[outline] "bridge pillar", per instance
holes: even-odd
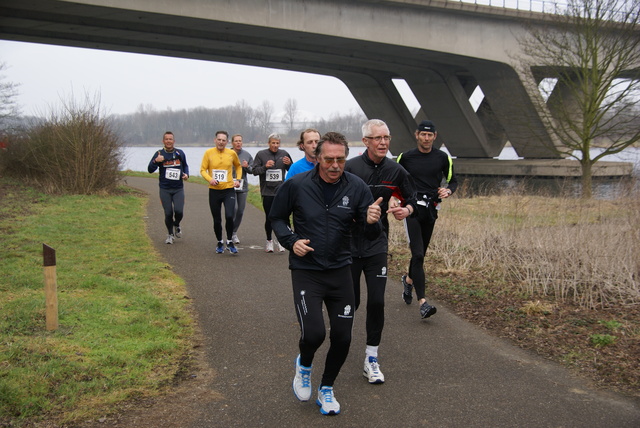
[[[525,158],[560,158],[558,154],[551,149],[557,142],[545,126],[533,100],[536,97],[541,98],[532,76],[519,75],[513,68],[505,64],[484,62],[471,65],[469,69],[478,82],[492,113],[492,117],[499,123],[499,127],[493,129],[502,128],[518,155]],[[544,105],[537,104],[538,108],[544,108]]]
[[[488,144],[492,153],[498,150],[502,151],[508,140],[504,129],[484,96],[476,110],[476,114],[484,128]],[[480,87],[476,79],[472,75],[458,74],[458,77],[464,89],[469,101],[476,89]]]
[[[368,118],[377,118],[386,122],[393,137],[390,150],[394,155],[415,147],[415,140],[414,131],[416,127],[416,123],[400,94],[393,83],[391,75],[374,73],[368,74],[337,73],[333,75],[341,80],[348,88]]]
[[[488,139],[484,126],[469,101],[470,84],[464,85],[455,73],[444,69],[434,70],[430,69],[421,72],[409,71],[400,71],[402,75],[419,102],[425,116],[434,121],[438,130],[440,144],[445,144],[452,156],[469,158],[482,157],[498,157],[504,145],[502,141],[496,144]]]
[[[576,125],[581,124],[582,120],[581,115],[581,111],[578,99],[576,97],[574,90],[578,83],[578,76],[576,72],[566,71],[562,79],[558,79],[547,101],[546,106],[554,119],[556,118],[563,122],[569,120]],[[571,138],[577,137],[568,127],[562,127],[560,132]],[[574,83],[569,84],[570,80]]]

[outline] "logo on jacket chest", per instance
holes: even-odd
[[[342,199],[340,205],[339,203],[338,208],[349,208],[349,201],[350,203],[349,197],[345,195]]]

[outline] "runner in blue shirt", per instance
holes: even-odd
[[[292,164],[287,173],[285,179],[288,179],[299,173],[313,169],[317,163],[315,155],[315,150],[320,139],[320,134],[318,130],[312,128],[308,128],[301,133],[299,141],[297,143],[298,148],[305,153],[305,156],[301,159]]]

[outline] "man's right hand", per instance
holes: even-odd
[[[300,239],[295,242],[293,246],[293,250],[296,255],[300,257],[304,257],[308,252],[314,251],[314,249],[307,244],[311,244],[309,239]]]

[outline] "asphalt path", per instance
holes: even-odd
[[[334,386],[336,399],[341,403],[341,415],[321,416],[315,401],[315,392],[310,402],[298,402],[291,389],[299,330],[294,312],[287,253],[265,253],[264,213],[248,204],[239,233],[238,255],[214,254],[215,242],[206,187],[186,182],[185,216],[182,225],[184,237],[172,245],[163,244],[166,237],[156,178],[126,177],[127,184],[150,194],[147,212],[147,231],[156,249],[177,274],[185,280],[188,293],[193,302],[199,327],[202,332],[207,364],[214,374],[207,398],[193,404],[194,414],[184,420],[183,427],[303,427],[307,426],[376,427],[640,427],[640,399],[598,390],[560,366],[493,336],[461,319],[437,301],[438,313],[427,320],[420,320],[417,304],[407,305],[401,299],[400,278],[389,278],[386,294],[386,322],[378,358],[387,382],[381,385],[370,385],[362,375],[365,343],[363,307],[356,314],[351,351]],[[315,356],[312,381],[315,389],[320,379],[329,338]]]

